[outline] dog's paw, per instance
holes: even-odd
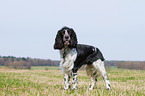
[[[64,87],[64,90],[68,90],[70,88],[68,87]]]
[[[90,85],[89,90],[93,90],[95,88],[91,86]]]
[[[93,90],[94,88],[94,86],[90,85],[89,90]]]
[[[63,90],[68,90],[68,88],[64,88]]]
[[[110,90],[111,92],[111,87],[107,87],[109,88],[106,88],[106,90]]]
[[[111,90],[110,84],[108,84],[108,87],[107,85],[106,90]]]
[[[89,90],[93,90],[93,88],[89,88]]]
[[[72,90],[77,90],[79,88],[77,87],[73,87]]]

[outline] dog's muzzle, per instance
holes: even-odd
[[[69,45],[70,44],[69,41],[65,41],[64,43],[65,45]]]

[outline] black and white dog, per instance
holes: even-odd
[[[70,85],[69,81],[71,76],[73,77],[72,85],[72,89],[76,89],[78,88],[77,73],[78,69],[83,65],[87,66],[86,67],[86,69],[87,75],[91,77],[91,85],[89,89],[92,90],[94,87],[97,81],[97,77],[100,75],[102,75],[102,76],[105,81],[106,85],[106,89],[111,90],[110,86],[110,82],[108,78],[107,77],[107,73],[104,67],[104,58],[102,54],[98,48],[91,46],[87,45],[77,44],[77,38],[76,34],[72,28],[64,27],[63,28],[59,30],[56,36],[55,40],[54,49],[59,49],[60,51],[61,58],[60,67],[64,74],[64,81],[65,85],[64,88],[65,90],[69,89]]]

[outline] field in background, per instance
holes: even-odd
[[[31,70],[59,70],[61,69],[57,66],[33,66],[32,65]]]
[[[43,66],[45,67],[38,66],[32,67],[31,70],[21,70],[9,69],[5,67],[1,66],[0,67],[0,96],[28,96],[26,95],[33,96],[55,96],[53,95],[62,96],[145,96],[145,69],[144,71],[136,70],[128,70],[113,68],[109,71],[108,72],[108,76],[111,82],[112,91],[105,90],[105,85],[101,77],[98,80],[97,85],[94,90],[90,91],[88,89],[90,83],[90,78],[86,76],[86,72],[82,70],[78,72],[78,85],[79,89],[77,90],[66,90],[68,91],[63,90],[63,85],[64,87],[63,80],[63,75],[61,71],[60,71],[58,67],[49,67]]]

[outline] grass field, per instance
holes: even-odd
[[[88,90],[89,85],[91,82],[90,83],[90,78],[86,76],[86,72],[84,71],[79,71],[78,74],[78,85],[79,89],[77,90],[66,90],[68,91],[63,90],[63,77],[62,73],[59,69],[58,67],[47,67],[47,71],[45,67],[35,66],[37,67],[32,67],[32,70],[21,70],[9,69],[4,67],[0,67],[0,96],[56,96],[105,96],[145,96],[145,71],[135,70],[126,70],[113,68],[108,72],[108,76],[111,82],[111,86],[112,90],[111,91],[105,90],[105,85],[101,77],[98,80],[97,85],[94,90]]]

